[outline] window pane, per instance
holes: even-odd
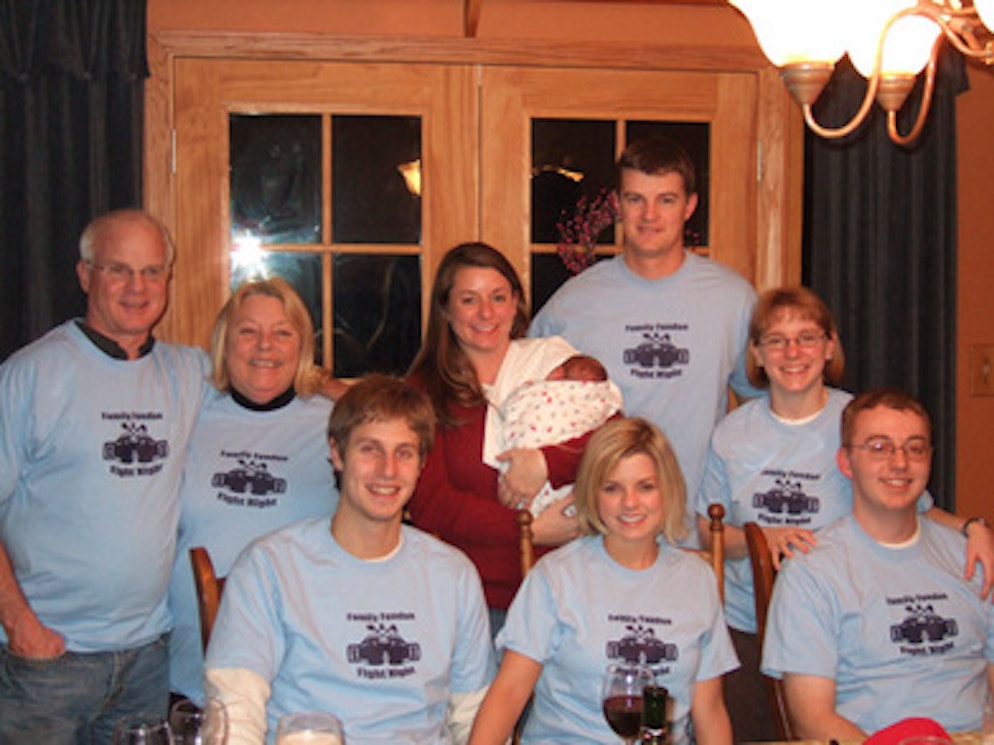
[[[710,124],[699,122],[673,122],[629,121],[626,125],[626,143],[654,136],[666,136],[680,143],[687,151],[695,166],[697,181],[698,205],[694,214],[687,224],[685,234],[685,244],[689,247],[705,246],[709,245],[708,227],[709,223],[710,146]]]
[[[340,243],[408,244],[419,245],[421,238],[421,211],[420,188],[421,160],[421,120],[417,117],[385,116],[333,116],[332,121],[332,200],[333,242]],[[411,173],[410,180],[405,179],[404,171]]]
[[[229,117],[231,238],[252,237],[263,243],[320,243],[321,209],[321,118],[314,115],[248,115],[234,114]]]
[[[347,254],[335,256],[333,261],[334,373],[337,377],[354,377],[370,372],[405,374],[420,346],[421,330],[421,285],[419,256]]]
[[[572,214],[581,196],[594,197],[601,188],[611,188],[615,147],[615,125],[614,121],[549,119],[532,119],[531,243],[558,243],[560,239],[556,224]],[[601,240],[614,241],[609,230]]]
[[[534,317],[542,307],[560,286],[573,275],[563,262],[558,253],[541,253],[533,252],[531,256],[532,279],[531,290],[532,303],[531,308],[531,316]],[[596,256],[597,262],[611,257],[615,254],[607,253],[599,253]]]
[[[231,287],[232,291],[245,282],[277,276],[281,277],[289,282],[301,297],[310,314],[315,333],[315,362],[323,365],[322,338],[323,338],[321,257],[317,254],[295,252],[261,251],[242,250],[231,252]]]

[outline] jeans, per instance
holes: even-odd
[[[83,653],[68,652],[55,659],[27,659],[11,654],[6,647],[0,647],[0,743],[6,745],[112,745],[115,722],[123,716],[143,712],[165,717],[168,713],[169,688],[168,671],[168,634],[142,647],[117,652]]]

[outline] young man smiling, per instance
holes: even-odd
[[[747,281],[728,268],[693,253],[684,246],[685,225],[698,205],[695,168],[684,148],[672,141],[659,138],[631,143],[617,162],[617,195],[624,240],[623,252],[612,260],[599,262],[564,284],[537,315],[528,333],[535,337],[561,335],[582,352],[600,360],[622,392],[627,415],[645,417],[661,428],[673,445],[686,481],[689,500],[696,494],[711,431],[727,410],[729,384],[742,396],[758,395],[745,379],[744,364],[749,318],[756,294]],[[696,543],[696,531],[691,530],[691,541]]]
[[[329,445],[341,497],[333,517],[303,521],[258,540],[243,553],[229,576],[206,658],[206,690],[227,702],[231,724],[229,744],[273,742],[279,717],[295,711],[324,710],[341,718],[349,745],[384,741],[430,743],[463,742],[494,671],[488,619],[479,577],[470,561],[457,550],[401,522],[402,511],[412,493],[426,455],[434,439],[434,415],[427,397],[397,379],[372,375],[349,389],[336,404],[329,422]]]
[[[919,516],[916,505],[929,479],[932,452],[930,418],[919,402],[899,389],[878,389],[860,395],[848,404],[842,416],[842,445],[836,458],[840,469],[853,483],[853,511],[818,533],[818,544],[807,554],[788,559],[777,578],[764,645],[763,671],[783,679],[789,714],[798,736],[807,739],[860,739],[910,715],[935,719],[950,731],[978,730],[989,686],[994,682],[994,609],[981,598],[982,577],[978,571],[969,582],[962,575],[966,546],[964,535]]]

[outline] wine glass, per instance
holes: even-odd
[[[276,745],[344,745],[344,737],[340,720],[330,713],[314,711],[285,714],[279,718]]]
[[[173,745],[227,745],[228,723],[227,711],[222,701],[215,698],[208,698],[202,708],[188,699],[176,702],[171,709],[169,721],[173,736]]]
[[[641,725],[643,701],[643,689],[654,684],[654,677],[651,670],[643,665],[612,664],[606,668],[602,691],[602,710],[611,729],[630,745],[638,735]]]
[[[171,745],[172,737],[171,729],[166,719],[160,716],[148,713],[139,713],[121,718],[116,724],[113,740],[113,745]]]

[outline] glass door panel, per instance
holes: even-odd
[[[476,200],[450,197],[476,194],[478,137],[475,128],[465,126],[476,118],[473,69],[454,66],[252,61],[178,60],[176,77],[178,261],[173,309],[168,320],[173,335],[206,345],[214,318],[231,288],[251,278],[278,275],[293,283],[315,320],[317,359],[343,378],[375,371],[403,373],[419,347],[429,284],[441,253],[454,243],[474,237],[478,229]]]
[[[755,203],[756,80],[752,74],[666,72],[503,67],[484,69],[481,108],[482,237],[505,252],[522,274],[536,310],[570,274],[556,252],[561,236],[558,226],[571,218],[570,202],[589,201],[613,184],[613,161],[629,141],[660,132],[678,138],[691,153],[698,168],[702,205],[690,226],[690,241],[702,252],[734,267],[752,281],[756,240],[753,232]],[[600,258],[620,248],[620,231],[603,230],[597,242]],[[535,187],[537,178],[555,182],[552,197]],[[520,221],[507,217],[519,214],[528,218]]]

